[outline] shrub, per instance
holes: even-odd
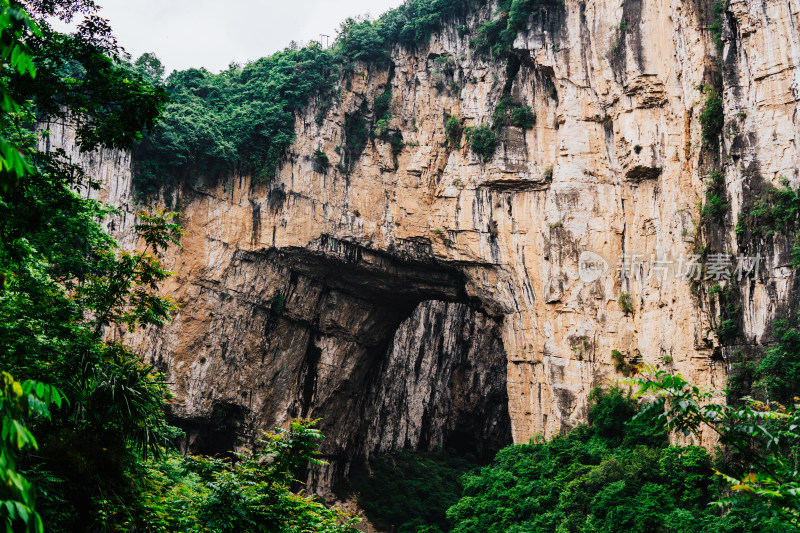
[[[390,108],[391,108],[392,96],[390,87],[374,99],[373,104],[373,112],[376,119],[387,119],[391,117]]]
[[[723,26],[722,28],[724,14],[727,7],[727,0],[719,0],[714,4],[713,19],[713,23],[710,25],[709,29],[712,35],[712,39],[716,47],[719,54],[721,54],[723,46],[722,35]]]
[[[104,510],[117,510],[124,518],[118,529],[126,531],[167,531],[172,532],[209,531],[220,532],[290,531],[355,533],[353,516],[334,508],[327,508],[315,498],[292,490],[298,479],[307,476],[308,465],[320,465],[317,441],[323,436],[311,427],[312,421],[293,420],[289,429],[278,429],[259,442],[259,452],[238,454],[236,462],[199,456],[182,456],[172,453],[159,461],[151,461],[142,465],[137,480],[143,492],[143,506],[138,508],[117,499],[111,500]]]
[[[699,118],[702,128],[703,145],[710,145],[718,141],[724,125],[724,112],[722,100],[716,90],[710,86],[706,86],[702,88],[706,95],[703,108],[700,114]]]
[[[612,359],[614,362],[615,371],[621,373],[626,377],[637,373],[639,365],[638,358],[631,362],[628,361],[623,353],[616,349],[611,352]]]
[[[286,297],[278,289],[275,293],[271,301],[270,306],[271,311],[277,315],[281,315],[284,313],[286,306]]]
[[[725,214],[727,213],[729,206],[724,200],[725,190],[724,176],[719,171],[713,171],[708,175],[706,185],[707,189],[705,194],[706,198],[701,210],[701,215],[720,222],[724,220]]]
[[[532,108],[530,106],[526,106],[515,109],[511,112],[511,121],[512,125],[525,129],[525,130],[532,129],[536,122],[536,115],[532,112]]]
[[[485,161],[491,159],[495,152],[497,144],[497,139],[495,134],[490,127],[483,125],[466,128],[465,135],[471,150],[478,155]]]
[[[387,119],[381,119],[376,122],[374,132],[376,137],[380,137],[384,136],[388,129],[389,124]]]
[[[800,331],[798,318],[778,319],[774,325],[776,344],[767,350],[765,355],[758,365],[755,374],[757,380],[756,387],[762,389],[769,398],[789,404],[795,396],[800,396]]]
[[[493,129],[499,129],[508,125],[512,125],[526,129],[530,129],[535,125],[536,117],[530,106],[524,106],[519,102],[513,99],[509,94],[505,94],[500,99],[493,113]]]
[[[452,148],[460,148],[460,144],[462,133],[462,128],[460,119],[456,115],[452,115],[447,121],[445,125],[445,132],[449,146]]]
[[[326,171],[330,167],[330,162],[328,157],[326,153],[320,149],[316,149],[314,153],[314,160],[315,170],[321,173]]]
[[[744,233],[746,225],[750,227],[754,235],[771,236],[776,233],[784,235],[791,235],[800,229],[800,190],[791,187],[785,178],[781,178],[781,186],[777,188],[770,187],[757,198],[749,212],[742,211],[737,229],[738,234]]]
[[[634,313],[634,307],[632,297],[630,293],[626,292],[622,292],[619,297],[618,302],[621,309],[625,315],[630,315]]]
[[[344,165],[347,171],[351,170],[353,166],[365,149],[370,138],[370,131],[369,124],[365,116],[366,112],[365,105],[354,114],[347,114],[345,117],[344,140]]]

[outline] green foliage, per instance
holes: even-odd
[[[475,458],[461,457],[447,451],[437,450],[430,452],[400,452],[378,457],[370,461],[369,469],[364,468],[356,471],[352,475],[347,489],[357,496],[359,505],[365,512],[371,523],[380,528],[415,533],[422,531],[449,531],[445,514],[447,509],[458,501],[461,491],[460,476],[476,467]],[[435,528],[426,530],[421,527]]]
[[[36,72],[30,50],[23,40],[28,34],[39,35],[39,29],[31,20],[27,13],[16,5],[12,5],[9,0],[1,0],[0,5],[0,59],[7,64],[9,69],[19,75],[35,78]],[[6,135],[0,137],[0,191],[5,191],[31,170],[28,160],[13,139]],[[0,87],[0,109],[2,109],[2,118],[0,124],[5,132],[11,129],[21,112],[21,106],[3,83]]]
[[[445,125],[445,132],[449,146],[454,149],[460,148],[461,138],[463,130],[459,117],[453,114],[447,121]]]
[[[349,24],[349,32],[360,25],[365,27],[359,39],[342,39],[342,34],[348,31],[340,32],[340,37],[337,43],[338,51],[351,60],[366,59],[380,59],[390,47],[396,44],[410,48],[424,45],[432,34],[442,28],[443,21],[459,14],[472,4],[472,0],[408,0],[397,8],[388,12],[375,22],[364,20]]]
[[[32,507],[31,481],[40,488],[37,509],[52,531],[67,531],[96,526],[102,518],[97,504],[104,491],[126,491],[125,469],[137,456],[154,452],[176,433],[166,425],[163,409],[167,386],[161,377],[123,345],[105,339],[105,329],[161,325],[175,308],[173,301],[158,294],[158,286],[169,274],[159,263],[165,248],[176,241],[180,231],[165,213],[138,216],[139,250],[122,251],[101,226],[111,209],[85,196],[99,185],[61,151],[37,152],[40,139],[33,133],[35,117],[68,118],[76,125],[80,148],[129,147],[154,121],[164,95],[116,55],[118,51],[94,4],[61,0],[29,4],[42,31],[34,31],[17,6],[0,10],[0,21],[12,19],[22,28],[15,38],[23,40],[28,49],[37,51],[32,61],[37,77],[23,76],[32,69],[3,69],[1,86],[9,90],[3,103],[22,102],[0,119],[0,136],[28,161],[25,180],[5,180],[0,196],[0,373],[23,377],[22,394],[7,378],[4,418],[4,437],[17,435],[17,451],[5,456],[2,478],[10,483],[2,497],[8,500],[0,513],[28,521],[28,526],[36,530],[36,514],[13,503]],[[86,16],[73,35],[58,34],[48,25],[48,17],[58,16],[66,20],[77,14]],[[25,446],[39,452],[18,456],[28,480],[16,476],[13,461]],[[64,395],[71,401],[52,413],[46,408],[51,401],[57,405]],[[0,48],[10,43],[2,37]]]
[[[43,522],[38,512],[34,509],[35,495],[33,484],[17,470],[17,463],[21,453],[38,450],[38,445],[34,436],[26,425],[26,420],[35,417],[47,420],[51,419],[50,408],[51,403],[59,408],[66,399],[57,388],[42,383],[29,380],[22,383],[18,382],[8,372],[0,372],[0,413],[2,413],[2,430],[0,438],[0,481],[3,487],[0,497],[0,519],[8,532],[15,530],[15,525],[22,525],[26,530],[40,533],[44,531]]]
[[[615,349],[611,351],[611,356],[614,363],[615,371],[621,373],[625,376],[629,376],[638,372],[639,364],[638,358],[630,362],[623,353]]]
[[[493,114],[493,128],[498,129],[506,126],[511,125],[525,129],[530,129],[535,125],[536,117],[530,106],[524,106],[519,102],[513,99],[509,94],[505,94],[498,103]]]
[[[270,308],[272,312],[278,315],[282,315],[284,313],[286,305],[286,298],[279,289],[275,293],[271,301]]]
[[[325,172],[330,166],[330,161],[326,153],[320,149],[316,149],[314,153],[314,160],[315,170],[321,173]]]
[[[624,18],[618,25],[616,31],[616,38],[610,49],[610,54],[613,56],[618,56],[621,52],[624,46],[625,42],[625,36],[628,30],[630,25],[628,20]]]
[[[784,318],[776,321],[773,325],[775,332],[775,345],[767,349],[764,358],[759,362],[755,372],[756,388],[763,390],[766,397],[774,401],[787,402],[792,402],[795,397],[800,395],[800,321],[796,318]]]
[[[478,29],[477,36],[470,41],[470,46],[476,54],[498,58],[507,54],[518,32],[527,27],[529,16],[542,5],[562,4],[564,0],[501,0],[496,17],[482,24]]]
[[[717,222],[723,222],[730,206],[725,201],[725,187],[724,176],[719,172],[715,170],[710,173],[707,177],[705,195],[706,199],[701,209],[701,215]]]
[[[721,55],[723,46],[722,35],[724,14],[727,9],[727,0],[719,0],[714,4],[713,17],[713,23],[708,27],[712,35],[712,39],[716,47],[719,54]]]
[[[27,36],[26,44],[36,52],[33,61],[36,71],[36,78],[12,77],[9,81],[10,92],[18,102],[33,99],[40,116],[71,121],[76,126],[77,142],[82,150],[90,150],[102,146],[117,148],[129,148],[132,143],[141,139],[144,132],[153,128],[157,117],[166,102],[167,95],[163,88],[153,85],[148,77],[124,59],[123,51],[118,47],[106,21],[97,14],[98,8],[94,3],[81,0],[55,0],[44,2],[24,2],[42,31]],[[56,17],[68,22],[76,17],[82,17],[71,34],[55,32],[50,23]]]
[[[475,473],[464,475],[464,496],[447,511],[454,533],[559,532],[649,532],[686,531],[699,532],[738,531],[747,532],[760,530],[741,517],[739,510],[723,516],[707,505],[716,495],[710,457],[704,448],[668,446],[664,429],[652,430],[652,424],[625,423],[637,410],[636,401],[618,389],[605,394],[593,392],[590,414],[592,426],[579,426],[566,436],[558,436],[549,441],[537,439],[527,444],[510,446],[500,451],[492,464]]]
[[[334,88],[341,73],[351,72],[355,61],[369,61],[389,67],[391,47],[398,45],[412,48],[424,44],[432,33],[441,29],[443,21],[463,15],[476,4],[471,0],[409,0],[376,20],[350,18],[343,23],[334,46],[324,51],[316,42],[302,49],[290,48],[242,67],[233,64],[228,70],[216,75],[201,69],[174,72],[166,79],[165,88],[170,100],[164,109],[158,129],[150,134],[134,154],[135,178],[138,189],[144,193],[157,191],[164,184],[190,176],[216,177],[225,173],[251,174],[256,182],[267,182],[273,177],[287,148],[294,140],[294,117],[312,97],[319,96],[321,101],[316,120],[321,123],[331,102]],[[368,128],[365,109],[346,118],[345,133],[347,152],[341,165],[350,171],[372,134],[382,138],[388,137],[391,95],[388,90],[376,98],[373,105],[374,123]],[[527,23],[528,17],[539,4],[539,0],[504,0],[501,4],[501,16],[496,23],[504,48]],[[157,58],[149,55],[140,58],[132,72],[149,80],[158,80],[159,72]],[[515,110],[510,120],[513,124],[525,128],[531,128],[536,117],[529,108]],[[395,135],[390,140],[396,156],[402,148],[402,137]],[[438,80],[436,86],[439,93],[446,89],[445,80]],[[483,143],[484,152],[493,150],[493,143]],[[441,63],[448,66],[453,58],[443,57]],[[161,97],[165,90],[157,88],[157,96]],[[482,27],[478,36],[487,33]]]
[[[789,181],[781,177],[781,187],[769,187],[756,199],[748,213],[743,212],[739,220],[738,233],[743,234],[747,226],[752,230],[753,235],[761,235],[769,237],[775,234],[791,235],[800,230],[800,191],[790,186]]]
[[[511,113],[511,125],[527,130],[532,129],[536,122],[536,115],[532,112],[532,108],[529,106],[525,106],[513,110]]]
[[[6,283],[0,294],[0,368],[15,374],[58,386],[71,401],[70,408],[60,410],[48,421],[38,423],[33,429],[41,433],[39,458],[27,465],[64,480],[63,486],[53,487],[40,501],[45,519],[69,530],[76,523],[91,524],[100,517],[94,503],[99,486],[120,490],[126,485],[126,467],[139,454],[155,453],[175,435],[163,419],[166,388],[163,378],[123,345],[103,340],[105,327],[157,326],[167,320],[175,306],[169,298],[158,295],[158,285],[169,273],[162,269],[158,255],[178,231],[166,215],[140,215],[141,250],[120,251],[98,223],[107,211],[94,201],[84,200],[71,186],[80,185],[37,157],[39,171],[0,198],[0,270],[6,272]],[[71,519],[51,515],[56,507],[70,508]]]
[[[701,214],[716,220],[723,220],[725,215],[727,212],[729,207],[722,197],[710,192],[707,192],[706,197],[706,201],[703,206]]]
[[[238,172],[252,175],[257,182],[267,182],[274,174],[286,148],[294,141],[294,114],[305,106],[312,96],[330,94],[338,75],[331,52],[313,44],[301,49],[288,48],[269,57],[260,59],[240,68],[234,65],[216,76],[200,68],[171,73],[165,82],[170,101],[161,117],[161,125],[134,151],[136,185],[145,192],[156,189],[161,183],[191,174],[214,177],[224,173]]]
[[[170,455],[160,460],[144,463],[142,473],[143,505],[126,509],[118,504],[109,506],[110,513],[120,514],[120,527],[127,531],[141,530],[168,533],[217,533],[317,532],[321,533],[354,532],[352,525],[358,521],[344,512],[327,508],[313,497],[293,492],[292,485],[305,475],[308,466],[325,464],[318,459],[317,443],[322,435],[312,428],[313,421],[294,420],[288,430],[278,429],[259,442],[262,451],[237,455],[237,462],[210,458]]]
[[[147,52],[142,55],[134,61],[133,66],[135,70],[146,77],[152,84],[158,84],[162,82],[165,72],[165,68],[157,56],[153,53]]]
[[[391,88],[387,88],[386,90],[374,99],[373,106],[373,112],[377,120],[378,119],[386,119],[391,118],[391,111],[390,113],[392,98]]]
[[[465,130],[465,136],[469,144],[471,151],[477,154],[485,161],[490,160],[494,155],[497,145],[497,139],[495,133],[489,126],[484,125],[480,125],[475,127],[467,127]]]
[[[349,172],[364,150],[370,138],[370,131],[369,124],[365,116],[367,111],[366,107],[364,104],[361,109],[354,115],[348,114],[345,117],[344,139],[345,155],[345,168]]]
[[[800,405],[794,404],[789,407],[774,403],[762,403],[751,399],[738,408],[719,401],[726,394],[691,385],[680,376],[650,369],[648,373],[632,381],[640,386],[639,395],[647,395],[651,401],[638,416],[643,419],[655,421],[663,428],[686,434],[698,434],[703,426],[716,432],[732,459],[717,472],[728,486],[732,496],[718,498],[719,507],[728,507],[749,504],[754,522],[767,529],[772,524],[777,531],[800,528],[800,481],[797,476],[800,445],[797,429],[800,425]]]
[[[618,299],[618,303],[622,312],[626,315],[632,315],[634,312],[634,308],[633,299],[631,294],[627,292],[622,292]]]
[[[374,99],[372,111],[375,121],[374,133],[376,137],[387,140],[389,131],[389,122],[392,116],[391,111],[392,95],[390,87]]]
[[[595,435],[610,442],[632,446],[641,445],[656,447],[663,446],[666,441],[666,431],[661,428],[633,419],[639,410],[636,399],[619,388],[615,387],[605,391],[597,387],[591,393],[589,397],[591,405],[588,418]]]
[[[699,117],[702,129],[703,145],[713,145],[717,143],[722,132],[724,124],[724,114],[723,103],[717,91],[712,86],[701,87],[706,96],[703,107]]]

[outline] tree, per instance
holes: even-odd
[[[165,71],[165,69],[162,63],[154,53],[146,52],[134,61],[134,68],[140,73],[147,77],[152,83],[157,84],[162,83]]]
[[[764,403],[747,398],[742,407],[731,406],[720,400],[725,398],[725,393],[693,386],[680,376],[649,368],[647,372],[629,381],[640,386],[639,396],[646,395],[651,400],[637,417],[654,420],[666,429],[685,434],[698,433],[705,427],[716,433],[731,455],[727,471],[718,471],[719,475],[728,483],[732,496],[719,499],[719,505],[728,506],[743,500],[754,499],[759,502],[754,519],[775,519],[795,529],[800,529],[800,478],[797,473],[800,460],[800,404],[794,403],[788,407],[775,403]]]
[[[492,464],[463,477],[463,497],[447,511],[454,533],[561,532],[625,533],[676,532],[735,532],[739,533],[761,531],[762,524],[749,524],[746,520],[748,509],[737,507],[726,513],[707,504],[715,498],[715,482],[711,458],[705,449],[695,446],[668,446],[666,431],[629,419],[639,410],[635,399],[618,388],[605,391],[596,390],[591,394],[590,426],[577,426],[567,435],[560,435],[548,440],[538,436],[528,443],[510,446],[499,451]]]
[[[30,52],[23,39],[26,34],[38,35],[39,30],[24,11],[17,6],[12,6],[9,0],[0,0],[0,60],[13,72],[24,77],[34,78],[36,74]],[[0,191],[6,190],[17,182],[30,168],[28,160],[22,152],[23,147],[19,146],[19,137],[7,134],[23,112],[19,103],[3,84],[0,88],[0,112],[2,112],[2,122],[0,126],[5,133],[0,138]]]

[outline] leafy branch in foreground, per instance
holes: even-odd
[[[746,398],[743,407],[735,407],[724,403],[725,393],[691,385],[683,377],[649,368],[643,375],[625,381],[640,386],[639,395],[644,395],[651,400],[636,417],[650,417],[669,430],[689,434],[699,434],[703,427],[709,428],[718,435],[721,443],[727,447],[731,455],[726,472],[717,472],[730,486],[731,496],[716,502],[721,506],[731,505],[738,500],[754,498],[762,503],[753,519],[775,518],[800,531],[800,478],[797,473],[800,456],[800,402],[787,407],[777,403],[765,403]]]
[[[160,326],[170,319],[170,313],[178,308],[172,298],[158,295],[159,284],[173,273],[162,269],[160,257],[171,245],[180,245],[179,238],[183,234],[179,225],[171,221],[179,214],[158,209],[153,215],[143,212],[137,214],[138,223],[135,230],[145,244],[144,250],[124,251],[107,250],[100,253],[103,275],[91,277],[89,283],[79,289],[80,299],[86,303],[86,309],[95,313],[94,337],[98,339],[104,327],[113,324],[125,325],[131,333],[137,324],[141,326],[153,325]]]
[[[2,433],[0,439],[0,506],[0,518],[7,532],[14,530],[14,524],[22,523],[30,531],[40,533],[44,531],[43,522],[38,512],[34,509],[35,499],[35,491],[32,483],[17,471],[17,460],[21,452],[38,450],[38,443],[24,420],[34,417],[50,420],[50,404],[60,407],[65,399],[62,392],[55,387],[29,380],[22,383],[18,382],[8,372],[0,372],[0,414],[2,418]]]

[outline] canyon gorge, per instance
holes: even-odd
[[[314,97],[295,117],[295,137],[271,181],[236,172],[222,177],[194,175],[146,196],[136,190],[133,155],[121,150],[78,151],[70,125],[49,123],[45,149],[62,148],[104,184],[91,195],[120,209],[108,226],[124,247],[135,247],[134,216],[142,207],[169,206],[181,213],[182,246],[167,253],[166,266],[176,273],[163,287],[182,306],[171,324],[121,336],[166,374],[174,397],[169,406],[171,420],[185,431],[184,450],[213,454],[248,446],[264,431],[298,417],[321,419],[324,457],[329,463],[314,484],[328,494],[355,463],[386,452],[450,447],[487,459],[506,444],[565,433],[586,420],[589,391],[624,377],[628,368],[641,363],[681,374],[697,385],[723,389],[737,357],[758,356],[771,341],[773,319],[793,313],[798,302],[790,239],[779,235],[744,239],[737,223],[769,187],[800,186],[797,117],[800,82],[800,4],[793,0],[729,0],[721,12],[704,0],[569,0],[537,6],[502,62],[476,53],[469,41],[499,7],[490,1],[444,23],[424,47],[393,46],[389,65],[358,61],[340,77],[335,98]],[[501,120],[495,152],[487,158],[474,151],[461,131]],[[686,278],[681,268],[695,260],[709,265],[715,253],[730,258],[730,280],[704,271],[698,283]],[[376,135],[353,149],[352,126],[360,120],[372,127],[383,117],[388,135]],[[496,111],[504,102],[513,109],[530,108],[536,119],[522,127]],[[711,136],[702,115],[719,97],[721,129]],[[713,186],[728,208],[714,218],[703,212]],[[377,117],[375,100],[390,93],[389,112]],[[732,336],[719,327],[725,319],[738,328]],[[727,294],[709,288],[720,280]]]

